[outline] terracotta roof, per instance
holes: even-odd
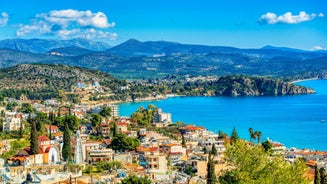
[[[160,146],[164,147],[169,147],[176,146],[180,146],[180,144],[176,144],[171,143],[162,145]]]
[[[154,152],[158,150],[158,147],[148,147],[150,148],[145,148],[144,151],[147,152]]]
[[[205,128],[198,126],[190,125],[189,125],[179,128],[183,130],[184,129],[185,130],[194,131],[201,130],[205,130]]]
[[[309,166],[314,167],[316,165],[317,161],[315,160],[311,160],[307,162],[306,165]]]
[[[43,135],[38,137],[38,142],[49,141],[51,140],[46,136]]]
[[[44,127],[48,130],[51,130],[49,129],[54,130],[58,131],[58,126],[52,125],[47,125]]]
[[[273,147],[277,147],[284,146],[282,144],[278,143],[273,143]]]
[[[118,122],[117,125],[122,126],[128,126],[128,123],[126,122]]]
[[[55,132],[57,133],[53,133],[52,136],[55,137],[59,136],[63,136],[63,132]]]

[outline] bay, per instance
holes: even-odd
[[[313,88],[316,92],[315,94],[307,95],[279,96],[241,97],[174,97],[163,100],[131,103],[125,103],[119,104],[119,112],[121,116],[129,116],[141,106],[147,107],[150,103],[172,114],[173,122],[180,121],[205,127],[210,130],[218,133],[219,129],[229,134],[235,126],[240,137],[245,139],[249,139],[249,134],[248,130],[250,127],[254,129],[262,132],[262,141],[269,139],[283,143],[287,147],[307,148],[319,150],[323,151],[327,151],[327,123],[320,120],[327,120],[327,80],[311,80],[307,81],[299,82],[297,84]]]

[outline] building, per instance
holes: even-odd
[[[51,133],[49,132],[53,133],[57,133],[59,130],[58,126],[52,125],[46,125],[45,127],[47,131],[47,133]]]
[[[150,147],[148,148],[138,147],[139,159],[139,164],[145,168],[148,172],[157,173],[166,173],[167,171],[167,162],[166,155],[160,153],[158,147]]]
[[[3,129],[4,131],[8,131],[19,130],[20,128],[24,129],[24,124],[22,124],[23,115],[19,113],[13,112],[6,112],[5,115],[5,121],[3,123]]]
[[[130,125],[126,122],[119,122],[115,125],[117,126],[117,131],[120,133],[124,133],[128,131],[128,125]]]
[[[101,161],[112,161],[113,151],[114,150],[106,148],[102,148],[100,149],[90,149],[87,151],[87,155],[86,160],[87,160],[89,164],[95,164]]]
[[[170,115],[170,113],[166,113],[162,112],[162,109],[158,109],[157,112],[154,113],[154,122],[153,124],[157,127],[163,127],[167,126],[172,123],[171,113]]]
[[[60,158],[59,145],[55,145],[53,140],[52,142],[48,137],[44,136],[39,136],[38,139],[38,147],[39,149],[38,154],[32,155],[30,152],[30,147],[20,150],[17,154],[12,157],[8,159],[8,164],[12,166],[21,166],[40,165],[45,165],[43,164],[50,165],[57,164],[60,160]]]
[[[186,149],[182,147],[183,146],[179,144],[175,144],[170,143],[166,144],[160,145],[160,151],[161,151],[167,154],[169,159],[172,160],[178,160],[185,155],[186,155]]]

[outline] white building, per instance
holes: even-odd
[[[19,130],[22,125],[24,130],[24,126],[25,125],[21,124],[23,116],[22,114],[19,114],[15,112],[6,112],[5,117],[5,121],[3,123],[3,129],[4,131],[8,131]]]
[[[172,123],[171,113],[170,115],[170,113],[166,113],[162,112],[162,109],[158,109],[158,110],[154,115],[154,125],[158,127],[162,127],[167,126]]]

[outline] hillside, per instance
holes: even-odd
[[[295,85],[285,82],[268,78],[257,77],[235,76],[218,77],[213,80],[189,80],[184,77],[159,79],[146,81],[133,81],[129,82],[117,79],[108,74],[99,71],[63,65],[35,64],[24,64],[13,67],[0,70],[0,96],[4,96],[18,98],[21,94],[25,94],[31,99],[45,99],[54,97],[58,97],[58,90],[62,90],[71,94],[70,96],[76,98],[86,98],[90,100],[115,101],[131,101],[145,99],[152,99],[161,98],[167,94],[171,93],[179,95],[198,96],[248,96],[271,95],[282,95],[305,94],[313,93],[313,90]]]
[[[97,42],[89,40],[77,38],[76,39],[66,40],[62,40],[40,39],[11,39],[1,40],[0,43],[0,48],[3,49],[9,49],[28,52],[35,53],[44,53],[50,50],[55,48],[66,47],[78,47],[90,50],[97,51],[102,51],[107,49],[111,47],[107,44],[103,42]]]
[[[110,84],[110,86],[104,86],[104,89],[109,92],[115,92],[122,85],[126,85],[125,81],[113,78],[111,75],[101,72],[95,70],[91,70],[80,68],[63,65],[35,64],[23,64],[18,66],[2,69],[0,71],[0,88],[4,96],[8,96],[17,98],[20,94],[24,94],[33,99],[41,99],[45,98],[56,97],[58,90],[63,90],[69,92],[73,90],[76,86],[78,82],[83,83],[91,83],[97,81],[101,84]],[[8,93],[15,93],[16,94],[10,94]]]
[[[0,68],[15,66],[19,64],[33,63],[56,64],[61,64],[86,68],[99,70],[109,73],[118,78],[131,79],[152,78],[165,76],[169,74],[186,75],[215,75],[219,76],[232,75],[268,76],[290,80],[305,78],[310,78],[320,76],[327,76],[327,53],[321,52],[304,51],[288,48],[267,46],[260,49],[242,49],[230,47],[195,45],[182,44],[171,42],[157,41],[142,42],[132,39],[119,45],[102,52],[92,52],[91,50],[78,47],[61,47],[51,50],[59,54],[52,55],[44,53],[35,53],[25,52],[9,49],[0,49]]]
[[[51,50],[47,52],[47,53],[51,55],[68,56],[77,56],[82,55],[89,54],[93,52],[95,52],[88,49],[83,48],[75,46],[70,46],[72,47],[63,47],[51,49]]]

